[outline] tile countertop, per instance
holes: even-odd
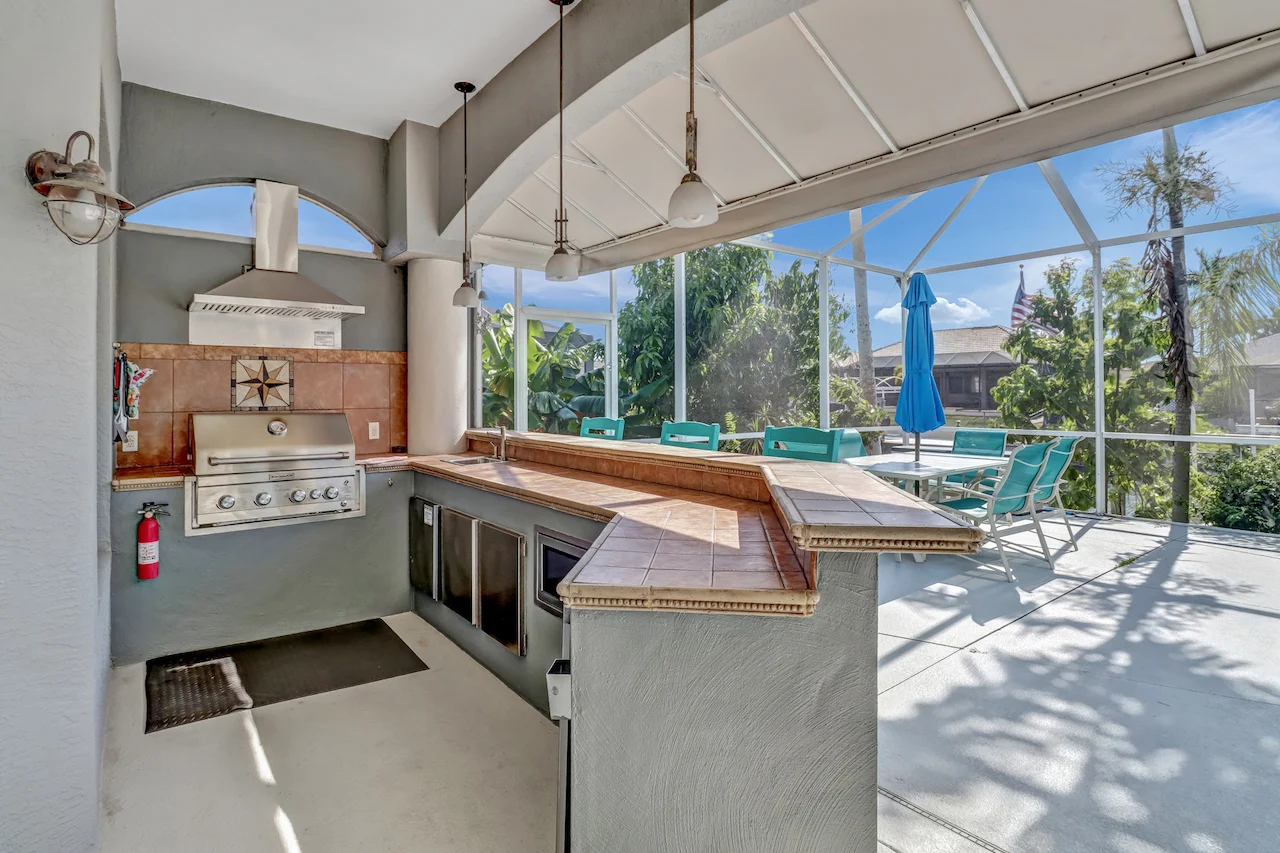
[[[558,589],[567,606],[594,609],[636,609],[800,615],[812,614],[817,603],[816,551],[974,552],[982,533],[908,494],[842,463],[815,463],[572,437],[509,434],[507,464],[461,466],[449,462],[459,456],[412,457],[408,463],[415,470],[609,523],[606,529]],[[491,452],[485,432],[470,431],[471,448]]]

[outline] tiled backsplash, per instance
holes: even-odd
[[[343,411],[349,419],[358,454],[389,453],[393,447],[407,445],[407,403],[406,353],[389,351],[287,349],[134,343],[121,343],[131,362],[156,372],[140,389],[139,418],[130,421],[130,429],[139,431],[139,449],[126,454],[117,447],[117,468],[187,465],[189,458],[189,417],[192,412],[232,412],[230,377],[232,360],[239,356],[293,357],[293,409],[297,411]],[[368,423],[380,423],[380,438],[369,440]]]

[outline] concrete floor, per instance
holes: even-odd
[[[1049,528],[1059,555],[1056,573],[1028,554],[1015,560],[1016,584],[1005,583],[993,554],[984,569],[960,558],[930,557],[923,566],[882,557],[880,609],[880,840],[882,853],[1045,853],[1087,851],[1091,853],[1260,853],[1280,846],[1280,568],[1280,538],[1126,521],[1087,522],[1078,553],[1066,551],[1062,525]],[[1034,534],[1020,534],[1017,541],[1034,550]]]
[[[880,853],[1260,853],[1280,848],[1280,544],[1268,537],[1130,521],[1084,521],[1079,551],[1068,551],[1060,524],[1047,527],[1058,557],[1056,572],[1028,552],[1013,559],[1018,583],[1006,583],[993,553],[983,567],[957,557],[930,557],[925,564],[881,558],[880,611]],[[552,851],[554,844],[556,728],[417,616],[403,613],[386,620],[428,663],[427,671],[144,735],[143,666],[123,667],[112,674],[104,783],[103,845],[105,853],[242,850],[317,853],[356,851]],[[1029,550],[1038,547],[1029,532],[1013,538]]]
[[[101,848],[104,853],[226,853],[349,853],[353,851],[461,853],[504,851],[550,851],[554,848],[558,736],[555,726],[415,614],[404,613],[385,620],[429,665],[426,671],[246,711],[145,735],[144,664],[117,668],[111,675],[104,769]]]

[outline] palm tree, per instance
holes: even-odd
[[[1208,152],[1187,146],[1179,150],[1173,127],[1162,131],[1162,147],[1146,150],[1138,161],[1103,164],[1097,171],[1108,177],[1107,192],[1113,204],[1113,217],[1117,217],[1136,207],[1148,212],[1148,231],[1183,228],[1186,214],[1202,208],[1223,210],[1222,197],[1231,187],[1210,162]],[[1194,399],[1191,324],[1184,236],[1178,235],[1149,241],[1142,263],[1149,291],[1157,299],[1168,328],[1168,347],[1163,357],[1163,371],[1173,388],[1174,410],[1173,435],[1191,436]],[[1172,480],[1172,521],[1186,522],[1190,519],[1191,443],[1181,441],[1174,446]]]
[[[1225,390],[1229,407],[1238,412],[1243,406],[1252,372],[1247,357],[1248,345],[1257,333],[1280,308],[1280,227],[1263,228],[1249,248],[1227,255],[1218,252],[1212,255],[1198,249],[1199,269],[1189,275],[1191,287],[1191,312],[1196,340],[1196,359],[1199,372],[1212,376]]]

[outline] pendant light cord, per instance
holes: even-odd
[[[468,152],[469,148],[468,135],[468,95],[464,90],[463,94],[464,100],[464,222],[464,257],[468,262],[470,258],[468,176],[469,169]]]
[[[694,40],[695,0],[689,0],[690,24],[689,55],[689,102],[690,106],[689,110],[690,114],[695,112],[695,59]]]
[[[564,206],[564,55],[564,6],[559,4],[559,182],[558,244],[562,249],[567,239],[567,219]]]

